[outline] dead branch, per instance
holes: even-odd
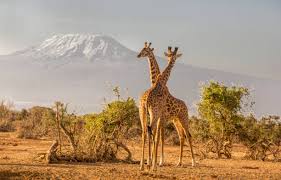
[[[56,154],[58,145],[59,145],[57,140],[54,140],[51,146],[47,152],[46,157],[46,163],[48,164],[52,162],[53,161],[57,161],[58,159]]]

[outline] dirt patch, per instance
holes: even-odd
[[[234,159],[205,159],[199,161],[197,167],[192,167],[189,149],[188,147],[184,147],[184,157],[183,161],[184,165],[181,167],[176,167],[176,163],[179,155],[179,146],[165,146],[165,163],[164,167],[158,167],[157,172],[149,172],[146,168],[143,172],[139,170],[139,164],[131,164],[123,162],[107,163],[65,163],[51,164],[47,165],[44,161],[37,158],[38,154],[45,153],[48,149],[52,142],[51,140],[30,140],[18,139],[10,133],[0,133],[0,179],[84,179],[168,179],[281,179],[281,162],[270,162],[243,160],[238,152]],[[139,161],[141,154],[140,142],[130,142],[129,147],[132,152],[134,161]],[[7,142],[15,142],[19,145],[15,146]],[[239,152],[241,151],[241,147],[239,147]]]

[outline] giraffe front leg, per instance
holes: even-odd
[[[144,151],[145,147],[146,135],[146,131],[143,130],[142,135],[142,155],[140,163],[140,169],[141,171],[144,170]]]
[[[148,150],[147,165],[148,169],[150,169],[151,165],[151,156],[152,158],[151,149],[151,140],[152,136],[151,127],[149,126],[147,126],[147,131],[148,145]]]
[[[144,170],[144,158],[145,146],[146,138],[147,126],[146,128],[147,124],[147,118],[146,109],[143,103],[141,103],[139,109],[139,114],[142,127],[142,154],[140,162],[140,170]]]
[[[164,164],[164,128],[162,127],[160,131],[160,135],[161,145],[161,153],[159,166],[163,166]]]
[[[157,159],[158,147],[160,138],[160,134],[161,122],[160,117],[157,121],[156,133],[155,133],[153,145],[154,145],[153,148],[152,166],[151,170],[154,171],[156,171],[157,167]]]

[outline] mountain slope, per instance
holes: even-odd
[[[0,57],[0,97],[10,98],[15,101],[16,105],[20,107],[38,104],[48,105],[57,100],[71,103],[76,110],[82,112],[90,112],[99,110],[102,106],[105,96],[108,99],[112,98],[111,88],[109,84],[114,85],[119,85],[123,89],[128,88],[128,94],[136,98],[150,86],[148,64],[146,58],[140,59],[136,58],[137,53],[130,50],[109,36],[93,35],[68,34],[66,35],[57,35],[50,38],[38,45],[15,53],[11,55]],[[280,114],[279,103],[281,99],[279,92],[281,92],[281,82],[275,81],[213,70],[198,68],[183,64],[177,63],[174,68],[168,83],[171,93],[175,96],[184,100],[188,105],[193,114],[197,108],[193,104],[200,99],[199,95],[200,91],[199,84],[202,82],[206,82],[211,79],[220,81],[228,85],[234,84],[246,86],[252,90],[252,98],[256,103],[253,109],[257,115],[268,114]],[[166,65],[166,61],[158,57],[158,61],[162,69]]]
[[[133,53],[128,49],[116,41],[112,38],[108,36],[101,35],[83,34],[61,34],[59,35],[55,35],[47,39],[40,44],[36,46],[14,53],[17,55],[31,57],[35,59],[47,59],[52,60],[56,59],[80,57],[89,60],[106,59],[104,58],[119,59],[125,57]]]

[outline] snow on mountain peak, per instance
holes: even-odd
[[[17,54],[32,57],[36,59],[54,59],[76,57],[81,57],[86,58],[92,60],[92,59],[115,58],[120,58],[125,56],[131,53],[131,51],[112,38],[108,36],[95,34],[59,34],[51,37],[45,40],[40,44],[31,48],[29,48]]]

